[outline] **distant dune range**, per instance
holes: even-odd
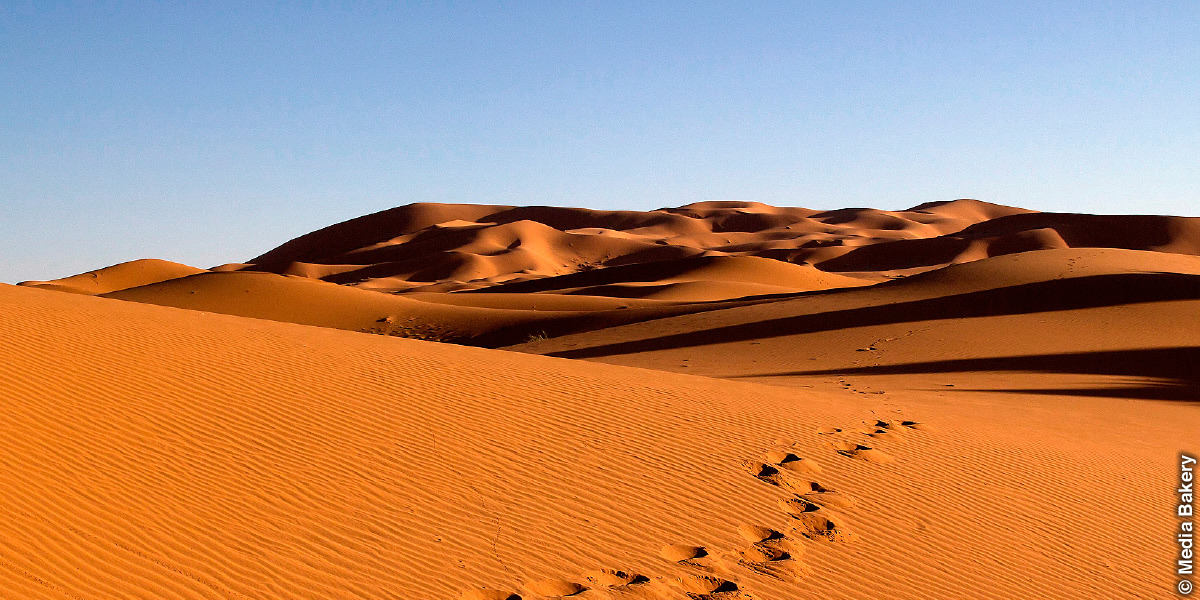
[[[970,200],[924,204],[905,211],[858,209],[823,211],[741,202],[707,202],[648,212],[476,205],[413,204],[346,221],[294,239],[246,263],[231,263],[208,271],[158,260],[135,261],[59,280],[20,284],[121,299],[305,324],[494,347],[523,341],[772,299],[785,295],[864,286],[993,256],[1064,248],[1108,248],[1200,255],[1200,218],[1150,216],[1106,216],[1042,213]],[[388,294],[360,294],[360,289]]]
[[[0,288],[0,598],[397,598],[471,600],[790,600],[798,598],[1163,598],[1174,588],[1174,508],[1179,451],[1200,452],[1200,218],[1055,214],[958,199],[900,211],[779,208],[753,203],[710,202],[648,212],[418,203],[355,219],[296,238],[257,258],[206,270],[148,258],[62,279]]]
[[[707,202],[649,212],[588,210],[568,208],[414,204],[347,221],[298,238],[248,262],[255,269],[380,289],[409,289],[434,285],[430,291],[485,288],[493,285],[570,274],[604,267],[667,262],[691,257],[756,256],[805,267],[755,276],[753,268],[731,268],[737,279],[715,276],[712,280],[771,284],[808,290],[851,285],[826,273],[851,273],[869,281],[1014,252],[1072,247],[1102,247],[1200,254],[1200,219],[1151,216],[1106,216],[1042,213],[969,200],[925,204],[900,212],[862,209],[819,211],[742,202]],[[586,288],[589,282],[581,277],[571,287]]]

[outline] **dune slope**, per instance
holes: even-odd
[[[527,339],[531,335],[558,335],[743,304],[749,301],[722,303],[665,303],[648,300],[582,296],[522,294],[457,294],[422,292],[398,295],[380,293],[303,277],[248,271],[206,272],[104,294],[101,297],[151,304],[384,335],[486,346],[507,345]]]
[[[157,259],[139,259],[60,279],[45,281],[22,281],[20,285],[88,295],[96,295],[159,282],[200,273],[205,270],[186,265]]]
[[[1191,325],[1200,321],[1200,258],[1116,249],[1063,249],[1012,254],[947,268],[892,283],[671,318],[522,344],[514,350],[793,388],[804,394],[834,394],[848,405],[868,407],[878,416],[902,410],[936,422],[939,434],[953,432],[958,444],[923,456],[923,473],[908,473],[911,485],[888,500],[903,516],[898,521],[920,530],[932,527],[925,509],[952,523],[937,534],[955,538],[963,549],[992,548],[999,538],[982,541],[963,534],[962,523],[982,518],[1021,528],[1036,520],[1037,535],[1057,539],[1055,554],[1063,565],[1093,561],[1114,579],[1141,559],[1086,556],[1107,543],[1096,537],[1123,537],[1137,521],[1140,534],[1120,543],[1139,544],[1150,580],[1119,593],[1045,588],[1033,583],[1050,568],[1039,559],[1023,565],[982,550],[976,560],[997,587],[1007,578],[1029,578],[1029,588],[1010,591],[1012,597],[1165,597],[1173,593],[1172,498],[1146,492],[1178,478],[1179,452],[1197,453],[1195,428],[1200,425],[1200,330]],[[888,447],[895,429],[839,427],[826,430],[837,450],[858,457],[860,448],[912,451],[909,438]],[[965,475],[936,482],[925,481],[935,462]],[[1089,524],[1087,533],[1054,519],[1066,516]],[[890,597],[896,590],[887,584],[863,597]],[[1091,479],[1110,476],[1122,481],[1115,489]],[[1040,507],[1037,517],[1014,514],[1035,503]],[[953,491],[941,486],[956,478]],[[978,512],[959,510],[971,504]]]
[[[806,598],[1162,598],[1174,588],[1174,496],[1180,451],[1195,453],[1200,411],[1200,220],[1180,217],[1064,215],[959,199],[902,210],[784,208],[746,202],[706,202],[648,212],[418,203],[355,219],[299,237],[253,260],[205,270],[163,261],[134,261],[59,280],[0,287],[0,598],[349,598],[755,600]]]
[[[1200,331],[1182,325],[1200,316],[1200,257],[1111,249],[1059,249],[1007,255],[956,266],[869,288],[798,297],[636,324],[538,342],[518,348],[568,358],[587,358],[620,364],[676,370],[719,377],[759,378],[956,371],[1079,372],[1128,378],[1131,392],[1148,383],[1147,394],[1195,395],[1198,382],[1188,363],[1191,349],[1200,346]]]
[[[25,282],[37,287],[292,322],[494,346],[680,314],[710,311],[719,302],[758,303],[786,294],[809,295],[825,290],[862,287],[995,257],[1049,250],[1120,249],[1154,252],[1165,262],[1200,253],[1200,219],[1162,216],[1114,216],[1046,213],[970,200],[923,204],[904,211],[853,208],[825,211],[742,202],[704,202],[646,212],[456,204],[412,204],[339,223],[292,240],[246,263],[232,263],[207,271],[163,261],[135,261],[51,282]],[[341,286],[345,289],[297,284],[296,277]],[[385,293],[388,299],[355,294],[359,290]],[[251,275],[256,272],[287,276],[275,279]],[[553,305],[559,314],[549,315],[539,308]],[[553,300],[530,298],[534,295],[570,297]],[[397,296],[427,304],[406,303]]]
[[[0,501],[0,588],[38,597],[323,598],[704,598],[1019,597],[1032,588],[1042,597],[1158,597],[1166,576],[1159,566],[1170,538],[1157,535],[1168,513],[1140,493],[1156,473],[1102,455],[1015,454],[958,422],[855,402],[830,394],[346,332],[0,285],[0,394],[5,398],[3,494]],[[1116,505],[1137,528],[1094,527]]]
[[[577,275],[612,285],[626,275],[642,282],[657,268],[668,278],[699,258],[756,257],[853,276],[802,276],[799,271],[776,274],[785,281],[807,280],[799,289],[818,289],[872,282],[998,255],[1055,248],[1105,247],[1187,254],[1200,254],[1200,220],[1180,217],[1119,216],[1043,213],[971,200],[923,204],[901,212],[858,208],[823,211],[746,202],[705,202],[651,211],[601,211],[575,208],[413,204],[343,222],[297,238],[251,260],[246,268],[307,276],[375,289],[443,291],[529,284],[540,289],[562,289]],[[708,269],[705,281],[726,282],[732,273],[771,270],[747,265],[744,269]],[[734,274],[734,283],[762,283]],[[541,287],[537,279],[560,278]],[[593,293],[614,293],[611,287]]]
[[[638,574],[633,592],[677,597],[709,580],[657,555],[670,543],[735,545],[737,521],[782,520],[773,507],[780,492],[745,473],[738,454],[762,446],[766,435],[799,433],[798,422],[779,426],[771,413],[742,414],[726,385],[697,380],[644,383],[637,372],[519,355],[3,287],[3,390],[7,415],[2,577],[43,586],[48,595],[100,597],[349,597],[452,598],[479,586],[524,593],[527,598],[586,583],[588,570],[613,568]],[[717,587],[761,587],[769,598],[795,586],[782,578],[731,573]],[[726,430],[736,417],[745,444],[729,444]],[[777,409],[788,411],[786,394],[773,392]]]

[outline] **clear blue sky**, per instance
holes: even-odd
[[[0,1],[0,281],[57,277],[140,257],[159,257],[204,267],[247,259],[297,235],[362,214],[416,201],[539,204],[646,209],[720,198],[823,208],[862,206],[897,209],[928,201],[970,197],[1042,210],[1200,215],[1200,3],[1195,2],[692,2],[440,2],[348,7],[198,3],[64,4]]]

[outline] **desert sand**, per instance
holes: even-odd
[[[753,203],[709,202],[649,212],[471,205],[413,204],[323,228],[244,262],[206,269],[147,259],[57,280],[0,286],[0,395],[4,406],[0,511],[0,598],[429,598],[468,599],[1163,598],[1173,594],[1179,452],[1200,450],[1200,218],[1055,214],[959,199],[904,210],[782,208]]]

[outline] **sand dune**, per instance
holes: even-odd
[[[3,286],[4,373],[0,387],[7,401],[2,587],[48,597],[245,597],[548,598],[577,592],[581,598],[1019,597],[1032,588],[1047,597],[1154,597],[1164,584],[1164,543],[1154,533],[1171,515],[1140,493],[1159,473],[1133,462],[1050,447],[1027,457],[979,433],[978,424],[850,402],[838,395],[664,373],[376,336]],[[1116,505],[1140,528],[1095,527]]]
[[[418,203],[362,217],[302,236],[250,261],[205,270],[163,261],[136,261],[58,280],[0,287],[0,429],[0,598],[284,598],[764,600],[803,598],[1162,598],[1174,587],[1174,495],[1180,450],[1194,452],[1200,416],[1200,220],[1183,217],[1063,215],[958,199],[901,210],[784,208],[745,202],[707,202],[649,212]]]
[[[927,203],[905,211],[846,209],[825,212],[744,202],[706,202],[646,212],[593,210],[569,208],[414,204],[340,223],[296,239],[250,261],[246,268],[315,277],[338,283],[398,291],[418,288],[420,283],[433,284],[447,292],[446,282],[458,282],[458,289],[474,289],[591,271],[599,268],[645,265],[672,270],[672,262],[700,257],[761,257],[798,265],[812,265],[825,272],[849,273],[872,281],[1015,252],[1072,247],[1103,247],[1200,254],[1200,221],[1191,218],[1144,216],[1108,216],[1043,213],[971,200],[949,202]]]
[[[551,296],[528,294],[475,294],[417,293],[401,295],[384,294],[302,277],[240,271],[236,272],[207,272],[108,293],[101,297],[211,312],[386,335],[488,346],[505,345],[536,336],[556,335],[720,308],[734,304],[669,304],[654,301],[577,296]]]
[[[1141,361],[1124,360],[1119,375],[1157,377],[1165,367],[1155,352],[1200,346],[1200,333],[1194,327],[1173,327],[1200,315],[1200,257],[1111,249],[1063,249],[1013,254],[960,265],[876,286],[803,296],[634,324],[536,342],[520,349],[569,358],[588,358],[623,364],[681,369],[719,377],[761,377],[860,372],[884,369],[890,364],[926,363],[945,359],[978,360],[976,371],[1003,370],[986,368],[992,358],[1000,364],[1009,358],[1079,354],[1081,362],[1088,353],[1146,353]],[[1171,377],[1187,377],[1188,390],[1197,383],[1183,363],[1174,366]],[[1031,357],[1022,371],[1034,370]]]
[[[820,267],[833,271],[899,271],[942,266],[946,264],[967,262],[989,257],[1028,251],[1067,248],[1112,248],[1157,251],[1193,255],[1200,254],[1200,220],[1189,218],[1149,216],[1109,216],[1042,213],[1026,213],[1002,217],[981,222],[954,233],[932,238],[901,240],[862,247],[822,263]]]
[[[546,207],[413,204],[340,223],[292,240],[246,263],[229,263],[209,272],[164,261],[136,261],[60,280],[25,284],[194,309],[362,331],[373,330],[489,346],[508,344],[530,336],[559,335],[677,314],[712,310],[714,302],[760,303],[767,297],[864,286],[993,257],[1050,249],[1114,248],[1159,252],[1167,262],[1171,256],[1200,254],[1200,220],[1180,217],[1072,215],[1039,212],[969,200],[923,204],[905,211],[858,209],[819,211],[743,202],[706,202],[645,212]],[[557,312],[574,301],[578,315],[527,314],[526,306],[547,306],[546,301],[521,298],[529,294],[607,298],[620,300],[559,300]],[[303,285],[296,281],[251,276],[231,280],[229,273],[266,272],[338,284],[347,289]],[[374,326],[391,318],[423,322],[423,330]],[[512,296],[471,299],[450,296],[482,292]],[[397,300],[412,294],[440,309]],[[349,288],[385,293],[389,298],[353,294]]]
[[[159,282],[195,274],[205,270],[173,262],[155,259],[142,259],[115,265],[60,279],[45,281],[23,281],[19,285],[90,295],[96,295]]]
[[[483,289],[488,292],[518,293],[531,292],[552,292],[579,295],[651,298],[694,302],[762,295],[862,286],[872,282],[823,272],[808,265],[799,265],[751,256],[698,256],[678,260],[633,264],[491,286]]]

